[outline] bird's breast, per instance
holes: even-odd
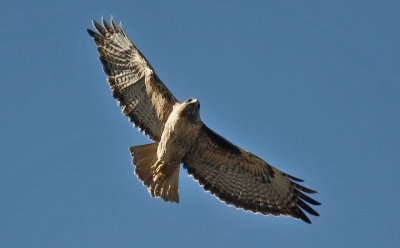
[[[179,115],[172,112],[167,121],[165,125],[157,151],[159,157],[163,157],[169,160],[181,160],[187,152],[192,146],[196,141],[200,131],[201,125],[192,123]]]

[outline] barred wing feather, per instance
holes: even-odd
[[[118,27],[111,18],[110,25],[102,18],[102,26],[93,20],[93,25],[97,32],[88,29],[88,32],[95,42],[99,53],[99,57],[104,70],[108,77],[107,80],[109,84],[114,98],[116,98],[122,109],[122,113],[129,117],[130,121],[154,141],[159,141],[167,119],[177,101],[167,88],[158,77],[151,66],[142,54],[129,39],[126,35],[121,25]]]

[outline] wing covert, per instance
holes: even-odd
[[[103,66],[104,72],[108,75],[107,80],[110,86],[113,96],[118,102],[122,109],[122,113],[129,117],[130,121],[148,136],[155,141],[159,141],[166,121],[174,106],[178,102],[167,88],[158,77],[151,66],[142,54],[129,39],[126,35],[121,25],[118,27],[111,18],[110,25],[102,18],[102,26],[93,20],[93,25],[98,33],[88,29],[88,33],[95,40],[99,54],[99,58]]]

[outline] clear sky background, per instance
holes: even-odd
[[[0,78],[0,247],[9,247],[294,247],[398,247],[400,240],[399,160],[400,146],[400,1],[394,1],[97,1],[7,1],[1,1]],[[315,208],[322,216],[310,218],[313,224],[309,225],[293,218],[256,215],[227,206],[206,192],[182,169],[180,179],[180,205],[165,203],[159,199],[152,199],[134,174],[128,147],[151,142],[146,137],[133,128],[110,94],[94,43],[85,30],[91,26],[91,19],[112,16],[124,25],[125,31],[149,60],[162,80],[180,101],[193,97],[200,99],[202,120],[210,127],[234,143],[254,153],[281,170],[305,180],[304,185],[318,191],[313,197],[323,204]]]

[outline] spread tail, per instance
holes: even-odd
[[[132,162],[135,166],[135,173],[148,189],[149,193],[154,197],[160,197],[166,201],[179,202],[178,184],[179,172],[179,164],[173,170],[168,170],[169,173],[161,178],[158,176],[154,165],[157,163],[157,152],[158,142],[155,143],[137,146],[130,147],[130,152],[133,159]]]

